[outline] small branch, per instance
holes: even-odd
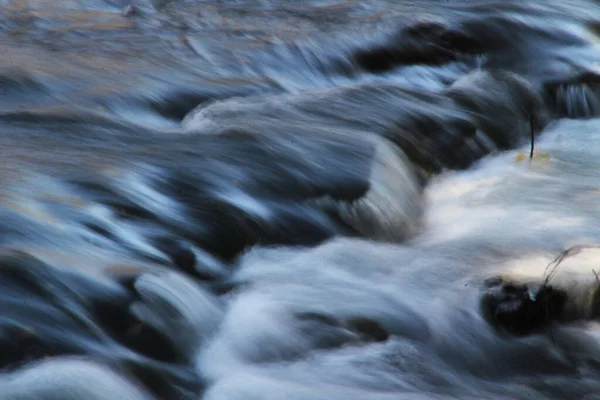
[[[529,158],[532,159],[534,154],[535,137],[534,122],[533,115],[530,115],[530,153]]]
[[[593,274],[594,274],[596,279],[599,284],[600,284],[600,272],[596,272],[593,268],[592,270]]]
[[[544,281],[544,286],[546,286],[558,270],[559,267],[564,260],[575,255],[579,254],[582,250],[587,249],[596,248],[600,248],[600,245],[578,245],[570,248],[561,252],[555,259],[548,264],[545,270],[546,277]],[[596,273],[596,276],[600,284],[600,279]],[[548,269],[550,271],[548,274]]]

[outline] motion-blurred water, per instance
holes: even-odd
[[[43,1],[0,0],[0,370],[0,399],[413,399],[600,399],[600,331],[595,321],[557,326],[550,331],[518,338],[497,331],[484,319],[479,305],[485,279],[504,273],[542,281],[547,263],[568,246],[600,243],[600,99],[600,8],[594,1],[300,1],[78,0]],[[575,273],[594,280],[594,254]],[[534,158],[529,159],[531,135],[536,134]]]

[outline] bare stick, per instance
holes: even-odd
[[[530,115],[530,153],[529,158],[532,159],[534,154],[535,133],[534,128],[534,120],[532,115]]]
[[[599,284],[600,284],[600,272],[596,272],[593,268],[592,270],[593,274],[594,274],[596,279]]]
[[[577,245],[579,246],[574,246],[563,251],[552,261],[548,264],[545,270],[546,277],[544,283],[545,287],[556,273],[559,267],[564,260],[575,255],[579,254],[582,250],[586,249],[595,248],[600,248],[600,245]],[[548,273],[549,269],[551,271]]]

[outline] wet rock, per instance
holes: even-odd
[[[512,334],[520,336],[534,333],[548,327],[553,323],[563,319],[565,306],[569,297],[566,292],[551,285],[545,285],[522,283],[506,281],[501,278],[494,278],[485,282],[486,292],[483,296],[481,304],[483,314],[494,327]]]
[[[139,15],[139,10],[135,5],[131,4],[129,5],[128,5],[123,9],[122,14],[123,17],[132,17],[138,15]]]
[[[355,318],[351,318],[347,323],[348,327],[353,331],[356,332],[363,341],[369,341],[382,342],[387,341],[390,335],[389,332],[385,329],[376,321],[361,317],[357,317]]]

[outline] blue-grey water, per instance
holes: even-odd
[[[365,1],[207,0],[0,0],[0,377],[0,400],[167,399],[253,400],[600,399],[600,307],[593,300],[600,253],[592,248],[569,260],[553,280],[574,292],[577,320],[517,337],[496,328],[484,317],[481,302],[486,280],[500,275],[529,282],[543,283],[548,262],[571,245],[600,245],[600,4],[582,0]],[[531,135],[535,135],[534,157],[530,158]]]

